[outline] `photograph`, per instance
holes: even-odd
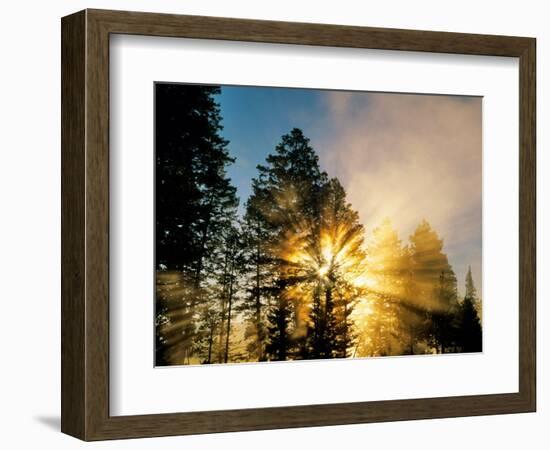
[[[155,367],[209,364],[258,363],[288,361],[475,353],[482,352],[482,97],[281,87],[190,84],[163,81],[154,83],[155,223],[154,310]]]

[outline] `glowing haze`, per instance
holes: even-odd
[[[250,193],[250,179],[256,175],[255,167],[272,151],[282,135],[294,127],[301,128],[319,155],[321,166],[329,175],[338,177],[366,229],[367,240],[373,229],[385,218],[390,218],[404,244],[422,219],[427,220],[444,240],[444,249],[456,273],[461,294],[467,269],[471,265],[475,284],[481,294],[482,215],[482,99],[476,97],[350,92],[271,88],[223,87],[219,99],[224,119],[224,136],[230,140],[229,148],[237,163],[229,171],[243,204]]]

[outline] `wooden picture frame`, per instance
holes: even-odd
[[[62,408],[61,427],[63,432],[84,440],[130,438],[345,424],[525,412],[536,411],[536,220],[535,39],[528,38],[344,26],[99,10],[86,10],[62,18]],[[519,202],[519,392],[515,393],[265,408],[253,409],[126,416],[109,416],[109,35],[118,33],[140,35],[392,50],[514,57],[519,57],[519,136],[520,183]]]

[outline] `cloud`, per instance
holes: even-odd
[[[465,273],[468,264],[481,269],[481,225],[482,169],[481,98],[427,95],[383,94],[378,93],[356,94],[345,92],[328,92],[323,96],[328,114],[327,127],[317,132],[313,142],[319,152],[322,164],[331,176],[338,176],[347,191],[349,200],[358,212],[368,232],[385,217],[389,217],[397,228],[404,242],[422,219],[428,220],[445,241],[445,248],[459,276]],[[475,278],[480,289],[481,277],[479,272]]]

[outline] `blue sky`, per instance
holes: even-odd
[[[265,162],[266,157],[280,141],[282,135],[287,133],[293,128],[301,128],[309,138],[313,134],[315,126],[319,124],[319,114],[323,113],[322,101],[323,91],[299,89],[244,87],[229,87],[222,87],[222,92],[218,99],[220,104],[224,127],[223,134],[230,142],[230,153],[238,159],[228,170],[229,174],[237,188],[243,205],[251,192],[251,185],[250,180],[257,175],[256,166]]]
[[[467,268],[471,264],[476,287],[481,288],[481,98],[335,91],[303,89],[224,86],[216,100],[220,103],[224,126],[223,135],[230,141],[229,150],[236,161],[228,170],[243,205],[250,194],[251,179],[257,175],[256,168],[276,146],[282,136],[294,127],[301,128],[319,155],[321,167],[331,176],[337,176],[347,191],[348,199],[359,214],[368,234],[383,218],[390,218],[404,244],[422,218],[428,220],[444,240],[444,250],[455,270],[461,292]]]

